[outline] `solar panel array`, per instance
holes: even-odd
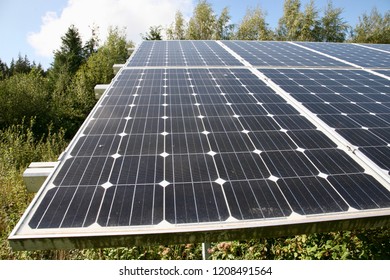
[[[42,189],[9,238],[14,249],[120,246],[145,242],[201,242],[206,240],[251,237],[263,234],[284,234],[313,231],[334,224],[344,228],[338,221],[348,221],[347,226],[376,225],[388,225],[390,214],[389,168],[390,134],[390,83],[386,76],[389,64],[383,66],[374,56],[361,67],[372,66],[375,70],[350,69],[350,63],[360,63],[355,58],[332,59],[328,44],[316,44],[312,52],[294,43],[285,42],[203,41],[151,41],[142,43],[114,79],[70,145],[60,165]],[[373,48],[340,44],[336,48],[356,49],[372,52]],[[379,50],[385,63],[389,55]]]

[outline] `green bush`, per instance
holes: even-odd
[[[34,195],[28,193],[23,182],[22,175],[26,167],[33,161],[54,161],[67,145],[63,137],[63,130],[52,134],[51,127],[47,128],[48,134],[39,139],[36,139],[33,132],[35,123],[33,118],[28,126],[23,120],[21,124],[16,125],[12,125],[8,128],[0,131],[0,230],[1,242],[0,259],[14,258],[17,256],[24,258],[25,254],[15,254],[9,249],[7,238],[27,207]]]

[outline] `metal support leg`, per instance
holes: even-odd
[[[208,248],[209,250],[211,247],[211,243],[207,242],[203,242],[205,243],[202,243],[202,259],[204,260],[208,260],[210,256]]]

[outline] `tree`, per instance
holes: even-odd
[[[229,24],[231,17],[229,13],[229,10],[226,6],[222,11],[216,22],[214,37],[215,40],[228,40],[232,38],[233,34],[234,25],[233,24]]]
[[[54,61],[51,67],[48,72],[49,79],[49,83],[54,95],[63,95],[67,93],[69,85],[73,77],[79,68],[81,64],[85,62],[84,51],[81,38],[77,28],[72,24],[68,29],[64,36],[61,37],[62,42],[59,50],[54,51]]]
[[[248,9],[241,23],[238,28],[236,36],[238,40],[272,40],[272,31],[268,27],[268,25],[265,20],[265,13],[258,7],[252,10]]]
[[[22,57],[20,53],[19,52],[18,58],[15,63],[14,59],[12,59],[9,71],[11,75],[14,75],[20,73],[25,73],[25,74],[30,72],[32,68],[32,66],[27,56]]]
[[[327,42],[344,42],[349,28],[349,25],[345,22],[341,16],[343,10],[340,8],[334,8],[332,1],[328,1],[327,6],[324,11],[324,15],[321,20],[321,24],[320,41]]]
[[[280,19],[279,24],[277,30],[277,35],[279,40],[296,40],[299,38],[301,26],[302,16],[300,12],[300,7],[301,5],[300,0],[285,0],[284,4],[283,15]]]
[[[109,29],[107,38],[103,45],[99,47],[97,51],[90,55],[86,62],[80,67],[74,76],[71,83],[67,89],[67,95],[56,97],[61,101],[56,103],[56,123],[58,127],[66,127],[67,137],[71,137],[77,130],[82,122],[92,109],[96,102],[94,91],[95,84],[108,84],[114,76],[113,65],[117,63],[121,64],[126,62],[128,55],[128,48],[134,46],[132,42],[127,42],[125,32],[125,28],[121,30],[117,27]]]
[[[54,72],[66,72],[72,75],[76,73],[81,64],[85,61],[85,59],[81,37],[77,28],[73,25],[71,25],[65,35],[61,38],[62,42],[60,49],[54,52],[54,56],[53,69]]]
[[[83,48],[84,56],[85,60],[86,59],[91,55],[96,52],[99,45],[98,29],[100,29],[96,26],[94,24],[91,28],[91,33],[92,33],[91,37],[85,44]]]
[[[51,93],[48,87],[46,79],[37,71],[32,70],[28,73],[18,73],[0,82],[0,129],[15,124],[19,124],[24,119],[29,122],[32,118],[36,118],[36,132],[42,133],[46,130],[47,126],[51,119]]]
[[[175,15],[175,22],[171,24],[171,25],[166,31],[168,39],[169,40],[183,40],[185,39],[186,27],[185,21],[181,12],[179,11],[177,11]]]
[[[305,7],[305,9],[302,15],[302,20],[300,33],[298,39],[298,40],[303,41],[317,41],[319,40],[320,28],[320,21],[318,16],[319,12],[315,6],[314,1],[315,0],[311,0]]]
[[[216,17],[212,8],[210,4],[205,0],[200,0],[194,10],[193,16],[189,21],[187,33],[187,39],[196,40],[208,40],[212,39],[214,33],[214,29],[216,21]]]
[[[142,39],[145,40],[162,40],[162,34],[161,36],[162,27],[160,26],[152,26],[149,28],[149,32],[144,35],[142,35]]]
[[[354,33],[352,41],[358,43],[377,43],[390,44],[390,11],[386,11],[383,15],[374,7],[369,15],[365,13],[360,17],[359,16],[359,21],[354,30]]]
[[[9,69],[6,63],[4,62],[0,59],[0,81],[7,78],[9,75]]]

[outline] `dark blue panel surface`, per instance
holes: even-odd
[[[369,210],[390,207],[390,192],[368,173],[315,125],[312,118],[290,103],[291,96],[344,137],[385,170],[389,169],[390,81],[364,70],[341,70],[344,64],[328,57],[308,52],[296,45],[286,42],[223,42],[226,46],[254,65],[278,66],[297,66],[301,69],[259,69],[262,73],[291,95],[288,99],[252,69],[245,67],[216,41],[163,42],[144,42],[129,61],[126,68],[120,71],[81,129],[40,200],[27,224],[34,229],[81,228],[87,230],[92,226],[99,229],[122,227],[125,231],[163,224],[168,227],[224,223],[228,221],[246,221],[274,219],[285,219],[293,214],[318,216],[333,213],[347,213],[351,208]],[[312,67],[332,66],[338,69],[306,69]]]
[[[390,80],[384,78],[375,74],[360,70],[320,70],[298,69],[260,69],[265,75],[271,78],[293,97],[307,108],[319,118],[361,151],[381,168],[389,171],[390,134],[386,133],[390,128],[390,85]],[[289,85],[295,85],[295,88],[290,88]]]

